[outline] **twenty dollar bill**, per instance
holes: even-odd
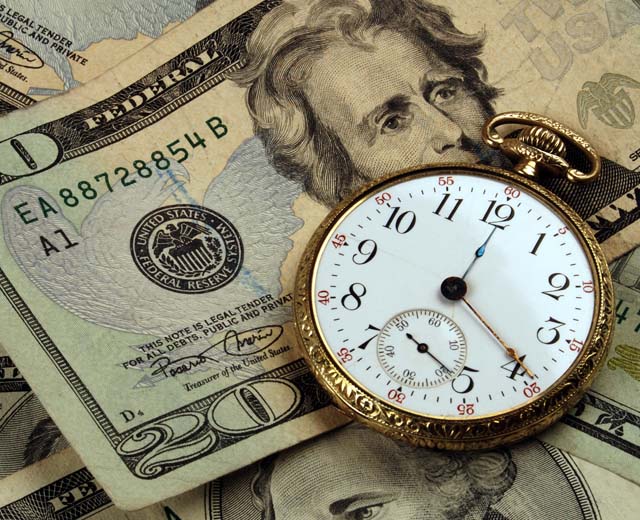
[[[0,520],[260,520],[266,518],[285,520],[328,518],[345,507],[343,518],[424,518],[424,511],[430,511],[430,518],[484,518],[533,520],[539,518],[550,520],[622,520],[633,516],[639,505],[638,486],[606,470],[538,441],[529,441],[507,449],[470,453],[446,453],[400,446],[372,431],[350,426],[318,438],[187,493],[132,513],[117,509],[110,501],[99,483],[70,449],[8,478],[0,492]],[[300,478],[301,473],[314,475],[314,479]],[[362,478],[363,470],[369,478]]]
[[[608,469],[640,485],[640,468],[638,464],[640,457],[640,349],[638,341],[640,337],[640,247],[610,265],[612,272],[616,297],[616,324],[609,356],[601,372],[596,378],[591,388],[576,407],[563,417],[559,423],[540,436],[543,440]]]
[[[214,0],[146,1],[128,2],[124,0],[112,0],[90,3],[74,0],[69,0],[55,4],[26,0],[3,0],[0,4],[0,115],[31,105],[38,101],[88,82],[142,49],[156,38],[212,2]]]
[[[64,434],[119,507],[137,508],[179,493],[332,428],[345,420],[328,406],[302,361],[291,329],[291,293],[297,262],[310,234],[335,201],[367,179],[424,162],[496,160],[479,142],[480,126],[494,110],[524,109],[549,115],[595,136],[595,145],[608,157],[602,179],[583,190],[555,180],[549,185],[590,221],[611,258],[632,246],[639,212],[629,206],[640,181],[628,152],[637,144],[637,128],[628,111],[623,122],[607,119],[590,98],[579,95],[589,80],[615,92],[636,88],[629,56],[639,54],[638,26],[614,16],[601,4],[521,9],[514,0],[471,11],[467,2],[449,2],[454,17],[429,2],[242,1],[220,1],[95,81],[67,95],[5,118],[0,129],[1,303],[0,338]],[[530,42],[538,38],[551,47],[532,56]],[[410,27],[416,32],[410,39],[397,28]],[[550,59],[561,48],[562,67]],[[352,42],[362,55],[354,64]]]

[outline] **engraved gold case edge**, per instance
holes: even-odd
[[[294,320],[299,342],[310,367],[316,378],[344,413],[387,435],[420,446],[455,450],[482,449],[513,443],[542,431],[555,422],[578,401],[590,386],[597,372],[604,362],[612,337],[614,313],[613,285],[604,254],[588,226],[564,201],[535,182],[518,174],[488,166],[457,163],[440,163],[427,165],[390,174],[369,183],[343,201],[328,214],[310,240],[302,256],[296,278],[294,293]],[[391,185],[416,177],[441,174],[447,170],[454,170],[501,179],[528,189],[545,201],[556,211],[564,215],[581,241],[593,270],[596,295],[593,321],[589,336],[572,367],[551,387],[524,405],[495,415],[461,419],[424,416],[393,406],[363,389],[340,365],[330,351],[324,340],[313,311],[313,280],[321,247],[338,222],[354,207],[371,195]]]

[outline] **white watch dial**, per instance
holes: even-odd
[[[453,170],[445,175],[416,177],[388,186],[355,206],[330,231],[320,251],[313,282],[314,309],[319,328],[336,361],[365,390],[393,405],[421,415],[462,419],[496,414],[524,405],[548,389],[571,368],[590,334],[595,307],[594,272],[580,240],[564,217],[531,192],[497,178]]]

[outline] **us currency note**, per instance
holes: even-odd
[[[9,478],[0,490],[0,520],[187,520],[288,520],[389,518],[407,520],[429,518],[484,519],[613,520],[633,518],[639,505],[638,486],[608,471],[539,441],[529,441],[507,449],[470,453],[438,452],[399,444],[361,426],[351,425],[293,448],[180,496],[132,513],[117,509],[96,480],[70,449]]]
[[[638,484],[640,480],[640,372],[640,247],[611,264],[611,268],[616,296],[616,323],[612,345],[606,364],[581,402],[555,426],[541,436],[543,440],[608,469]]]
[[[1,479],[68,446],[55,425],[46,412],[18,369],[0,345],[0,479]]]
[[[0,4],[0,115],[29,106],[40,100],[66,91],[94,78],[140,50],[152,41],[212,2],[214,0],[183,0],[137,1],[111,0],[94,3],[72,0],[51,3],[34,0],[3,0]]]
[[[640,54],[632,2],[562,4],[502,2],[471,11],[466,2],[448,2],[451,13],[428,2],[240,1],[217,1],[215,11],[203,11],[97,80],[56,100],[4,118],[0,134],[0,175],[2,320],[0,338],[62,431],[118,506],[134,509],[187,490],[343,423],[315,385],[297,351],[290,318],[291,291],[297,262],[311,232],[335,201],[365,180],[396,169],[433,161],[478,161],[502,164],[479,141],[481,123],[494,111],[518,108],[544,113],[577,128],[583,125],[606,159],[601,180],[580,189],[554,179],[547,183],[588,219],[611,258],[633,243],[637,212],[632,195],[640,184],[629,154],[639,136],[626,99],[636,102],[633,56]],[[602,85],[595,94],[611,93],[609,113],[580,94],[590,80]],[[398,27],[413,27],[411,39],[398,33]],[[313,39],[324,33],[334,35],[324,42]]]
[[[7,0],[0,3],[0,115],[19,108],[24,108],[50,96],[59,94],[94,78],[141,49],[174,26],[210,4],[214,0],[190,0],[160,4],[156,2],[128,2],[114,1],[102,2],[97,6],[80,2],[66,1],[54,6],[27,0]],[[0,394],[0,479],[48,455],[65,443],[56,427],[22,377],[12,379],[12,373],[18,370],[0,346],[0,368],[3,384]]]

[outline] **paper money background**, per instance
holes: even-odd
[[[68,447],[68,445],[51,419],[16,367],[0,346],[0,479],[17,471],[23,467],[36,462],[63,448]]]
[[[189,0],[174,2],[134,2],[112,1],[93,3],[66,1],[47,2],[6,0],[0,4],[0,114],[21,108],[89,81],[140,50],[156,38],[210,3],[214,0]]]
[[[309,442],[188,493],[132,513],[117,510],[110,502],[100,485],[69,449],[4,481],[0,496],[1,520],[15,520],[49,518],[116,520],[240,520],[330,518],[400,518],[408,520],[427,518],[546,519],[631,519],[638,505],[637,486],[599,467],[538,441],[529,441],[512,448],[481,454],[444,453],[420,449],[406,453],[410,448],[397,446],[391,441],[371,431],[352,425]],[[315,479],[300,478],[313,469]],[[370,472],[370,478],[361,479],[363,469]]]
[[[235,224],[244,240],[245,257],[254,262],[222,296],[221,312],[252,301],[257,285],[276,300],[287,294],[302,246],[326,209],[301,193],[300,185],[285,180],[269,165],[259,142],[253,137],[252,120],[246,112],[245,90],[227,80],[196,91],[201,93],[154,125],[142,126],[128,138],[95,152],[80,148],[52,174],[42,175],[4,190],[3,219],[6,247],[1,256],[10,279],[18,282],[52,335],[69,346],[65,354],[110,417],[131,418],[132,426],[143,422],[140,409],[155,416],[188,404],[193,395],[205,396],[216,386],[209,383],[185,392],[185,382],[201,381],[207,373],[168,382],[162,373],[124,369],[122,362],[135,360],[140,349],[163,335],[212,317],[214,313],[199,315],[198,305],[174,295],[168,300],[129,264],[118,264],[129,255],[113,230],[129,229],[148,212],[163,204],[197,202],[214,208]],[[458,27],[471,33],[486,29],[487,37],[482,59],[488,69],[490,83],[503,90],[496,102],[496,109],[526,109],[551,115],[588,134],[604,155],[631,169],[637,166],[638,135],[634,108],[640,98],[634,64],[638,57],[638,7],[631,1],[604,2],[501,2],[488,9],[469,11],[467,3],[449,3]],[[12,116],[0,130],[1,140],[80,110],[111,95],[155,69],[155,79],[172,72],[172,67],[157,68],[224,23],[221,14],[232,20],[258,2],[220,6],[214,21],[209,9],[87,88],[36,108],[28,116]],[[625,173],[627,186],[610,186],[584,202],[600,214],[589,220],[608,237],[604,245],[612,258],[636,245],[637,180]],[[574,416],[607,434],[579,455],[589,459],[597,451],[598,463],[633,479],[633,464],[618,464],[636,449],[633,418],[600,420],[592,402]],[[638,406],[610,392],[626,397],[638,387],[626,377],[634,372],[633,340],[624,339],[620,344],[632,346],[612,352],[612,367],[600,395],[616,400],[626,412]],[[62,229],[70,240],[84,242],[63,262],[38,259],[31,254],[33,240]],[[224,449],[232,470],[311,435],[309,430],[274,444],[267,440],[247,457],[246,451]],[[82,423],[81,411],[66,404],[58,419],[74,444],[88,443],[73,431]],[[168,169],[159,168],[151,153],[177,140],[190,157],[176,165],[184,153],[174,153]],[[136,177],[136,185],[114,182],[113,191],[107,185],[113,173],[136,162],[145,176]],[[25,208],[34,208],[26,220],[53,207],[56,214],[26,229],[14,207],[26,202]],[[48,408],[62,410],[53,397],[64,390],[50,379],[42,396]],[[257,327],[287,319],[286,305],[274,311],[251,322]],[[133,354],[123,361],[120,349],[83,349],[84,338],[91,338],[95,345],[126,345]],[[49,361],[24,355],[23,361],[34,374],[47,372]],[[151,287],[135,300],[149,303],[121,313],[114,309],[132,309],[130,295],[141,287]],[[585,440],[568,441],[569,435],[559,434],[569,444],[563,448],[579,450]],[[94,117],[115,106],[112,99],[86,117]],[[6,154],[5,171],[17,166],[14,154]],[[189,486],[207,479],[203,465]],[[614,435],[631,446],[621,450],[624,443],[602,442]],[[622,324],[630,326],[634,299]],[[26,334],[11,339],[16,343],[31,341]],[[206,136],[207,146],[198,146],[197,134]],[[170,398],[156,389],[171,385]],[[279,363],[295,359],[283,351]],[[268,11],[280,2],[258,4]],[[264,237],[272,238],[273,249],[264,246]],[[317,432],[336,424],[328,422],[312,431]],[[256,372],[238,373],[237,382]],[[97,449],[89,458],[103,462]],[[213,50],[204,56],[212,62],[216,59]],[[104,371],[101,377],[94,376],[97,365]],[[55,136],[56,127],[41,127]],[[18,261],[6,267],[5,257]],[[89,133],[76,137],[91,142]],[[190,56],[202,56],[203,46]],[[113,393],[114,384],[124,391]],[[197,60],[190,71],[197,72]],[[624,302],[617,312],[624,314]],[[269,228],[276,221],[281,227]]]

